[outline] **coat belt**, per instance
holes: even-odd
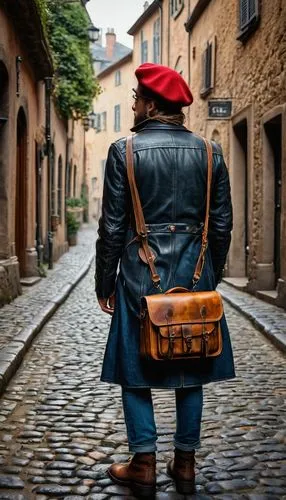
[[[150,233],[182,233],[201,234],[203,229],[204,224],[202,223],[198,225],[199,224],[171,223],[166,223],[162,224],[146,224],[147,232]]]

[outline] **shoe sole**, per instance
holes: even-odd
[[[167,473],[173,480],[175,484],[177,493],[184,495],[188,495],[193,494],[196,492],[195,481],[177,480],[177,478],[173,475],[171,470],[168,465],[167,469]]]
[[[130,489],[134,494],[136,496],[140,498],[154,498],[156,495],[156,486],[142,485],[144,484],[129,481],[125,481],[117,479],[116,477],[111,474],[109,470],[108,469],[107,473],[111,480],[115,483],[121,486],[129,487]]]

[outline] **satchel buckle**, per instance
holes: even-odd
[[[190,335],[186,336],[184,338],[185,343],[187,348],[185,352],[189,353],[192,349],[192,336]]]
[[[173,358],[173,354],[175,338],[175,332],[169,329],[168,342],[168,350],[167,357],[168,359],[172,359]]]

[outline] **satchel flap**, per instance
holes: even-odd
[[[186,324],[180,325],[162,326],[158,327],[159,329],[159,336],[163,339],[169,340],[171,333],[173,338],[174,339],[186,339],[191,338],[193,339],[197,337],[201,337],[203,332],[206,334],[210,335],[216,331],[216,323],[207,323],[203,326],[202,324]]]
[[[221,295],[216,291],[205,291],[201,292],[178,293],[170,294],[158,294],[146,296],[141,299],[143,308],[147,308],[150,319],[154,325],[159,326],[175,325],[178,324],[206,323],[219,321],[222,317],[223,313],[223,307]]]

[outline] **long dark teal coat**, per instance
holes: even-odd
[[[99,236],[96,247],[96,290],[98,298],[106,298],[116,291],[116,303],[105,354],[101,380],[127,387],[154,387],[171,388],[198,385],[234,377],[233,357],[226,320],[222,319],[223,351],[219,358],[203,360],[167,362],[142,361],[139,356],[139,305],[141,296],[157,292],[152,285],[148,266],[141,261],[138,255],[138,243],[135,239],[133,212],[126,171],[126,138],[111,145],[106,166],[102,215],[99,225]],[[207,157],[203,140],[184,127],[147,121],[136,128],[133,143],[136,180],[145,218],[149,231],[149,242],[156,254],[156,268],[161,278],[161,284],[164,290],[177,286],[192,287],[192,279],[201,244],[201,236],[205,213],[207,172]],[[220,279],[229,247],[232,225],[232,212],[228,171],[225,165],[220,147],[213,143],[213,173],[209,231],[209,246],[203,271],[197,290],[214,290]],[[117,277],[118,262],[121,269]]]

